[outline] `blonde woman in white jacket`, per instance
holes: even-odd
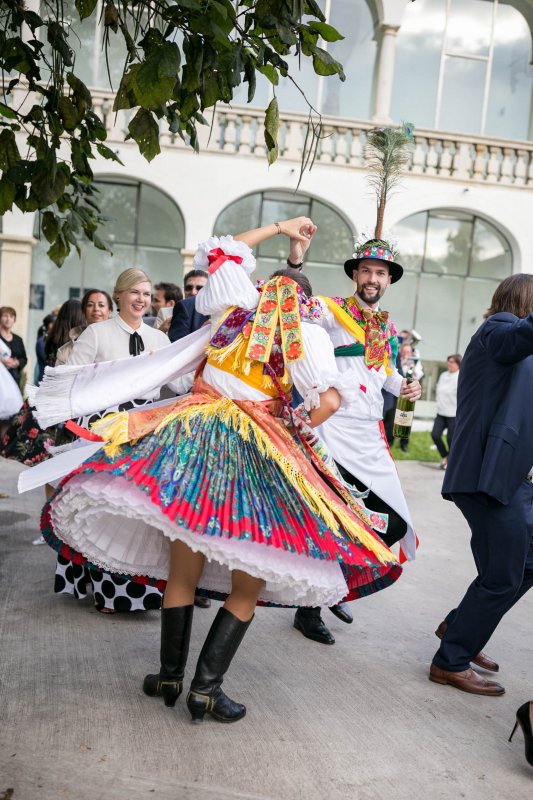
[[[447,357],[447,371],[442,373],[438,380],[436,388],[437,412],[431,435],[442,459],[441,469],[446,469],[448,455],[451,447],[454,432],[457,402],[457,391],[459,372],[462,356],[457,353]],[[443,437],[444,430],[446,431],[447,447],[444,442]]]

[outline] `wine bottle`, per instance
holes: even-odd
[[[393,427],[393,436],[404,440],[409,439],[412,427],[414,415],[415,402],[408,399],[401,394],[398,398]],[[406,380],[408,384],[413,382],[413,372],[411,368],[406,374]]]

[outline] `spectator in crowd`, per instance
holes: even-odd
[[[43,320],[43,322],[38,331],[35,350],[36,352],[37,364],[34,378],[37,385],[42,380],[46,363],[45,362],[45,342],[47,337],[51,330],[56,318],[54,314],[47,314]]]
[[[196,296],[200,290],[207,282],[209,275],[206,271],[199,269],[193,269],[186,273],[184,280],[184,292],[185,298],[189,297]]]
[[[180,287],[174,283],[166,282],[155,283],[152,299],[152,313],[156,316],[152,327],[168,333],[170,326],[174,307],[176,303],[183,299],[183,293]]]
[[[17,384],[20,385],[21,373],[27,363],[27,356],[22,338],[11,331],[16,321],[16,310],[8,306],[0,307],[0,360],[4,365]]]
[[[447,357],[447,371],[442,373],[439,378],[436,387],[437,413],[431,434],[433,440],[442,459],[441,469],[446,469],[447,461],[453,438],[457,405],[457,391],[459,372],[462,356],[457,353]],[[442,437],[445,430],[447,434],[447,447]]]
[[[81,301],[81,308],[82,316],[79,322],[76,322],[68,331],[68,336],[64,330],[61,338],[65,343],[61,344],[57,350],[56,356],[55,365],[65,364],[68,360],[74,344],[77,339],[88,325],[107,320],[112,315],[113,305],[110,295],[105,291],[98,289],[90,289],[84,295]]]

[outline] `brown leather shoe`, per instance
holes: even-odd
[[[472,659],[472,663],[479,667],[488,671],[495,672],[499,672],[499,664],[492,659],[482,651],[480,651],[475,658]],[[436,636],[440,639],[442,639],[448,627],[447,623],[443,621],[439,625],[435,632]]]
[[[434,682],[444,685],[450,685],[463,691],[474,694],[492,696],[502,696],[505,692],[504,687],[497,683],[486,679],[471,668],[463,671],[457,672],[448,671],[441,669],[432,663],[430,669],[429,679]]]

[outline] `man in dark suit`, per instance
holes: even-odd
[[[199,329],[209,318],[197,312],[195,307],[196,301],[196,294],[185,298],[175,304],[169,332],[170,341],[173,342]]]
[[[531,411],[533,392],[533,275],[519,273],[504,280],[495,292],[487,319],[473,337],[462,360],[458,391],[457,425],[443,486],[443,496],[452,499],[466,518],[472,533],[471,546],[478,574],[457,608],[450,612],[436,632],[443,640],[430,668],[430,680],[476,694],[497,696],[505,693],[502,686],[481,676],[471,668],[471,662],[495,672],[500,668],[481,651],[503,616],[533,584],[533,415]]]

